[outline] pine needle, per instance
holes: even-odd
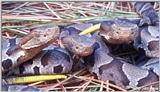
[[[92,32],[96,31],[101,28],[100,27],[101,24],[97,24],[95,25],[90,27],[81,32],[79,35],[85,35]]]
[[[64,75],[37,75],[35,76],[27,76],[21,77],[11,78],[7,78],[6,80],[8,84],[17,84],[30,83],[40,81],[45,81],[59,79],[64,79],[68,77]]]

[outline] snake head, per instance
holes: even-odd
[[[91,54],[92,54],[94,48],[95,40],[86,36],[75,34],[73,35],[71,35],[63,38],[62,41],[63,44],[65,48],[66,48],[71,52],[77,55],[82,56],[87,56]]]
[[[112,25],[102,25],[102,32],[101,30],[100,35],[102,35],[107,41],[108,42],[113,44],[117,44],[130,43],[138,36],[138,28],[137,24],[131,23],[132,22],[126,19],[116,19]]]
[[[24,49],[28,49],[35,48],[48,44],[49,44],[57,39],[58,39],[60,32],[59,27],[51,24],[47,25],[43,25],[37,28],[36,28],[29,34],[21,40],[19,45]]]
[[[14,68],[27,61],[31,59],[36,55],[43,49],[49,45],[56,40],[59,36],[59,27],[55,26],[51,24],[43,25],[34,29],[34,30],[20,41],[19,44],[15,45],[16,46],[11,47],[6,51],[3,52],[6,54],[4,54],[2,62],[2,68],[3,66],[2,72],[6,72]]]

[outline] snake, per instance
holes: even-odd
[[[43,74],[41,75],[46,74],[52,74],[69,73],[71,71],[73,63],[73,61],[69,53],[63,48],[62,48],[54,47],[56,48],[45,50],[43,50],[33,58],[30,60],[20,65],[19,67],[15,69],[14,74],[17,75],[34,75]]]
[[[88,59],[86,60],[90,60],[85,62],[90,63],[86,65],[88,67],[90,72],[94,74],[94,75],[98,77],[98,79],[105,81],[109,80],[110,81],[123,88],[133,88],[148,84],[150,83],[159,81],[158,75],[150,70],[147,69],[147,68],[148,63],[146,66],[145,64],[146,68],[141,68],[131,64],[127,63],[124,61],[115,57],[110,53],[109,49],[102,40],[101,36],[98,35],[98,33],[94,35],[94,37],[97,41],[97,44],[94,52],[92,56]]]
[[[40,26],[32,30],[33,31],[26,36],[16,45],[14,45],[14,44],[9,47],[9,49],[6,49],[2,51],[2,72],[5,73],[13,69],[23,63],[31,59],[36,55],[43,49],[45,48],[57,39],[58,39],[60,31],[58,26],[56,26],[52,24],[45,24],[47,25],[43,24],[45,25],[38,25]]]
[[[83,35],[79,35],[80,32],[85,29],[93,25],[94,24],[89,23],[87,24],[75,24],[68,26],[64,28],[60,35],[60,40],[63,45],[67,50],[75,55],[82,56],[87,56],[92,54],[93,52],[94,45],[95,43],[94,39],[91,38],[91,37]]]
[[[136,9],[135,10],[140,17],[141,19],[139,23],[139,26],[148,25],[155,25],[159,22],[159,18],[158,14],[154,8],[153,7],[152,3],[148,2],[131,2],[132,6]]]
[[[91,36],[89,39],[92,41],[90,42],[95,41],[89,46],[93,46],[91,51],[90,54],[95,54],[90,58],[94,59],[94,60],[90,60],[93,62],[94,61],[94,65],[93,66],[89,66],[90,68],[89,70],[97,76],[98,76],[98,79],[103,80],[109,80],[115,82],[115,84],[116,84],[124,88],[131,88],[129,87],[133,88],[139,86],[140,86],[151,83],[152,82],[158,81],[158,77],[157,72],[159,70],[153,70],[155,69],[155,65],[157,66],[158,64],[156,63],[154,66],[153,64],[145,65],[141,66],[141,68],[125,62],[125,61],[117,59],[111,54],[110,55],[110,51],[106,45],[103,40],[98,40]],[[22,64],[17,68],[15,69],[14,74],[18,75],[33,74],[31,75],[40,74],[49,74],[62,73],[66,73],[70,72],[73,65],[73,61],[71,56],[68,51],[68,49],[62,48],[53,48],[55,49],[43,50],[33,58],[29,60],[29,61]],[[60,35],[62,37],[71,37],[65,34],[64,36],[65,31],[66,32],[73,32],[72,35],[76,35],[80,32],[76,32],[78,28],[73,28],[76,27],[72,25],[63,31],[62,32]],[[81,25],[81,27],[85,26],[89,27],[86,25]],[[88,56],[90,57],[90,55],[81,55],[84,56]],[[82,42],[82,43],[79,44],[87,44]],[[140,76],[139,73],[139,72],[142,72]],[[99,30],[99,35],[101,36],[100,32]],[[114,72],[109,72],[112,70]],[[131,71],[126,71],[128,70],[133,70]],[[148,82],[144,80],[149,80]],[[87,37],[88,38],[87,36],[83,36],[83,37]],[[111,22],[107,22],[105,23],[109,23]],[[73,53],[75,53],[76,54],[74,50]],[[69,30],[72,29],[74,30]],[[77,37],[79,36],[74,36]],[[74,39],[76,38],[71,38]],[[109,67],[111,68],[106,68]]]
[[[89,57],[92,64],[87,64],[90,72],[94,74],[100,79],[105,81],[109,80],[113,82],[121,87],[126,88],[133,88],[139,86],[145,85],[150,83],[158,81],[159,72],[158,71],[159,67],[158,64],[159,60],[157,58],[159,54],[157,54],[158,49],[157,46],[158,40],[157,32],[160,30],[157,30],[158,26],[155,26],[155,21],[157,24],[157,20],[150,16],[149,10],[156,14],[152,8],[149,8],[139,11],[139,8],[136,8],[137,12],[142,16],[143,20],[140,20],[140,23],[136,24],[126,19],[122,19],[114,20],[107,22],[102,22],[100,31],[99,36],[89,36],[78,35],[80,31],[94,25],[92,23],[81,25],[78,24],[69,26],[63,29],[61,33],[59,33],[59,28],[54,25],[48,26],[49,25],[44,25],[39,28],[34,29],[32,32],[22,39],[18,45],[14,44],[10,45],[9,49],[3,51],[5,56],[2,56],[2,67],[3,67],[2,71],[5,72],[10,70],[16,68],[14,72],[16,74],[45,74],[64,73],[68,73],[71,69],[73,65],[73,61],[71,57],[70,53],[84,57]],[[125,61],[115,58],[110,52],[110,51],[104,42],[102,41],[100,36],[104,37],[107,42],[115,44],[118,42],[118,44],[127,43],[134,41],[137,37],[138,31],[140,32],[139,36],[141,41],[139,47],[144,49],[147,56],[151,58],[148,62],[152,63],[147,63],[140,67],[127,63]],[[42,50],[54,41],[59,37],[62,44],[63,44],[64,48],[56,48],[49,50]],[[147,23],[149,25],[141,27],[143,28],[138,27]],[[134,4],[135,8],[139,6],[139,4]],[[112,38],[112,37],[115,39],[108,39],[109,37]],[[143,7],[147,7],[143,4],[142,5]],[[117,37],[120,37],[119,40],[117,40]],[[148,36],[152,39],[147,39]],[[152,44],[156,44],[153,47]],[[90,63],[90,60],[86,62]],[[148,6],[149,4],[144,3]],[[144,36],[149,35],[146,37]]]
[[[134,42],[136,37],[137,39],[138,33],[138,28],[137,24],[136,24],[131,21],[127,19],[114,19],[116,20],[111,21],[113,20],[106,21],[101,23],[100,34],[100,35],[104,37],[108,43],[115,44],[125,44],[129,43],[128,44],[132,42],[133,40]]]

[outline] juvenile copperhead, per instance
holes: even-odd
[[[80,50],[79,49],[79,51],[80,51]],[[81,51],[81,53],[82,53],[82,52]]]
[[[82,56],[87,56],[93,53],[93,50],[95,42],[93,38],[92,40],[89,36],[79,35],[80,32],[89,27],[93,25],[94,24],[89,23],[88,24],[84,24],[80,25],[81,24],[75,24],[68,26],[64,28],[60,35],[60,40],[64,47],[73,54],[75,55]]]
[[[66,73],[72,69],[68,69],[66,67],[69,67],[65,65],[69,65],[70,66],[70,68],[72,67],[72,63],[68,63],[68,61],[71,61],[69,59],[71,59],[71,57],[69,59],[66,59],[65,57],[64,62],[63,59],[61,58],[62,59],[62,62],[60,62],[58,61],[59,59],[55,59],[55,61],[53,61],[55,57],[56,58],[56,56],[54,56],[54,54],[61,53],[61,54],[58,55],[62,55],[60,57],[64,57],[66,55],[62,54],[62,53],[64,53],[64,51],[60,50],[60,51],[56,51],[56,50],[48,50],[48,53],[47,56],[53,56],[52,58],[50,57],[48,58],[48,61],[46,57],[46,61],[51,62],[52,63],[52,65],[50,66],[50,64],[47,64],[46,67],[49,68],[49,67],[54,67],[55,69],[56,70],[56,68],[61,70],[63,66],[64,72],[62,71],[61,72],[56,72],[56,71],[55,72],[53,68],[50,68],[52,70],[47,72],[45,70],[47,69],[45,67],[39,68],[38,70],[37,65],[39,67],[44,65],[40,62],[39,61],[42,61],[43,56],[45,56],[46,53],[47,53],[47,51],[43,51],[40,53],[35,58],[33,58],[33,61],[30,61],[23,64],[19,67],[21,72],[17,72],[15,74],[51,74],[52,73],[53,74],[53,73]],[[134,67],[132,67],[133,65],[129,65],[126,63],[123,64],[123,62],[120,61],[120,65],[126,65],[126,68],[127,66],[131,66],[131,67],[133,68],[133,70],[135,70],[136,72],[139,71],[139,68],[135,66]],[[117,84],[123,87],[127,86],[117,80],[109,79],[110,80],[116,81]],[[106,49],[107,47],[105,47],[105,49],[102,50],[106,52],[109,53],[109,50],[108,49]],[[155,78],[156,75],[154,75],[154,73],[151,72],[151,74],[150,74],[153,77],[153,80]],[[61,69],[57,67],[54,67],[54,64],[56,66],[60,65],[62,66]],[[143,78],[146,77],[148,75],[140,77],[137,75],[138,78]],[[39,69],[41,70],[44,70],[44,72],[39,72]],[[123,76],[126,76],[128,73],[125,74],[122,73]],[[59,62],[58,65],[55,64],[54,62]],[[131,86],[133,87],[136,86],[136,81],[135,84]],[[104,70],[105,71],[105,68],[103,69],[102,67],[101,71],[103,71]],[[115,67],[117,67],[118,66],[118,64],[115,64]],[[100,54],[105,57],[105,54]],[[30,62],[33,62],[33,64],[29,64]],[[106,76],[108,73],[105,74],[103,76]],[[102,41],[97,41],[103,43],[105,45]],[[69,54],[66,54],[67,56],[69,56]],[[93,56],[98,56],[98,54]],[[109,59],[107,59],[107,57],[106,57],[106,60],[109,60]],[[121,67],[119,66],[120,69],[122,68],[122,66]],[[99,65],[97,63],[94,64]],[[132,80],[132,78],[129,81],[131,81]],[[92,39],[94,41],[95,39]],[[100,58],[103,58],[103,57],[100,57]],[[114,59],[113,57],[110,57]],[[148,71],[148,70],[145,70],[145,71]],[[34,62],[36,63],[34,64]],[[67,62],[68,64],[66,64]],[[23,68],[21,68],[23,66]],[[99,74],[98,76],[100,76]],[[144,85],[143,83],[142,85]],[[97,48],[97,47],[94,47]],[[53,61],[53,64],[52,61]],[[19,70],[16,70],[19,71]],[[138,81],[138,80],[135,80]],[[118,84],[117,81],[118,81]],[[62,51],[62,53],[61,52]],[[53,53],[55,53],[53,54]],[[104,60],[105,61],[105,59]],[[65,60],[67,60],[65,61]],[[136,70],[138,70],[136,71]],[[144,72],[143,70],[142,70]],[[136,75],[136,73],[135,74]],[[90,38],[91,39],[91,38]],[[95,44],[94,45],[95,45]],[[106,50],[105,49],[106,49]],[[51,60],[50,60],[51,59]],[[104,62],[105,63],[105,62]],[[102,66],[103,66],[103,65]],[[96,67],[95,67],[96,68]],[[128,68],[129,69],[129,68]],[[25,69],[25,70],[24,70]],[[53,70],[52,69],[53,69]],[[114,69],[113,69],[114,70]],[[141,69],[140,69],[141,70]],[[123,70],[124,71],[124,70]],[[121,71],[122,72],[122,71]],[[149,72],[150,73],[150,72]],[[145,74],[144,74],[145,75]],[[103,78],[102,78],[103,79]],[[140,85],[139,86],[140,86]]]
[[[102,43],[100,44],[103,44],[102,48],[100,49],[105,52],[107,52],[105,53],[101,52],[103,53],[94,54],[92,58],[97,56],[97,59],[95,60],[90,61],[93,63],[93,61],[100,61],[94,64],[96,66],[92,66],[91,69],[92,72],[96,72],[99,79],[106,80],[111,80],[113,81],[120,86],[125,88],[128,84],[128,88],[133,88],[137,86],[140,86],[157,81],[159,80],[157,74],[149,70],[149,67],[147,71],[147,68],[143,69],[139,67],[126,63],[125,62],[121,60],[116,59],[112,56],[111,54],[110,59],[114,59],[115,59],[115,61],[113,60],[114,64],[106,66],[104,65],[105,61],[112,62],[112,60],[109,60],[109,57],[105,56],[107,55],[105,54],[110,53],[109,50],[105,50],[107,47],[103,47],[104,46],[103,41],[99,41],[99,40],[97,41]],[[132,35],[134,36],[131,39],[132,42],[134,37],[135,38],[136,37],[135,34],[138,33],[137,25],[130,22],[130,25],[134,25],[129,27],[125,26],[124,28],[124,30],[122,25],[118,25],[116,24],[117,27],[122,27],[121,31],[120,30],[117,31],[120,31],[124,36],[123,32],[127,31],[128,35],[129,38],[131,34]],[[102,66],[104,67],[100,70],[106,72],[101,74],[103,75],[101,75],[97,72],[100,66]],[[113,79],[109,74],[111,70],[113,71],[111,75],[115,76]],[[107,21],[105,22],[109,24],[114,23],[115,22]],[[125,21],[126,24],[129,20],[122,20]],[[110,31],[113,33],[115,32],[112,30],[107,30]],[[144,82],[144,80],[146,80],[149,79],[149,81]],[[134,29],[135,27],[135,30],[129,30],[133,28]],[[139,72],[142,72],[140,76],[139,73]],[[109,69],[107,67],[113,67]],[[119,73],[116,75],[116,74],[118,71]],[[127,38],[125,35],[124,38]],[[131,70],[131,72],[129,71],[126,70]],[[120,76],[120,80],[118,79]],[[152,63],[151,65],[148,66],[152,66]],[[157,62],[156,65],[158,65]],[[124,65],[124,69],[123,66],[123,64]],[[153,69],[155,68],[153,67],[152,67]],[[116,69],[117,71],[117,72],[115,71]],[[124,78],[125,76],[126,78],[126,79]],[[126,29],[129,28],[128,30]],[[109,79],[104,79],[107,78]],[[118,23],[120,23],[119,21]],[[95,48],[97,48],[96,46]],[[88,62],[87,60],[86,62]],[[99,67],[97,67],[98,65]],[[123,71],[122,69],[123,68]],[[107,76],[109,77],[106,77]]]
[[[71,71],[73,63],[73,61],[70,55],[65,49],[56,47],[54,49],[44,50],[42,51],[33,58],[30,60],[22,64],[15,70],[14,74],[19,75],[27,75],[31,74],[29,75],[45,74],[54,74],[67,73]]]
[[[35,29],[33,31],[20,41],[20,43],[14,46],[12,46],[8,49],[6,49],[3,51],[2,52],[2,72],[6,72],[13,69],[23,63],[29,60],[30,59],[31,59],[43,49],[49,45],[59,37],[59,32],[60,34],[59,27],[56,26],[52,24],[48,24],[50,25],[42,25]]]
[[[131,23],[133,22],[127,19],[117,19],[113,21],[109,20],[111,21],[106,21],[101,23],[100,34],[102,36],[106,39],[108,43],[115,44],[127,44],[132,42],[136,40],[134,39],[137,38],[138,34],[138,28],[137,24]]]

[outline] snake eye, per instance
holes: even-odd
[[[48,34],[44,34],[44,37],[48,36],[46,35]]]
[[[74,48],[79,49],[79,47],[77,46]]]
[[[134,32],[131,32],[131,34],[134,34]]]
[[[118,33],[120,32],[116,31],[117,34],[120,34]]]

